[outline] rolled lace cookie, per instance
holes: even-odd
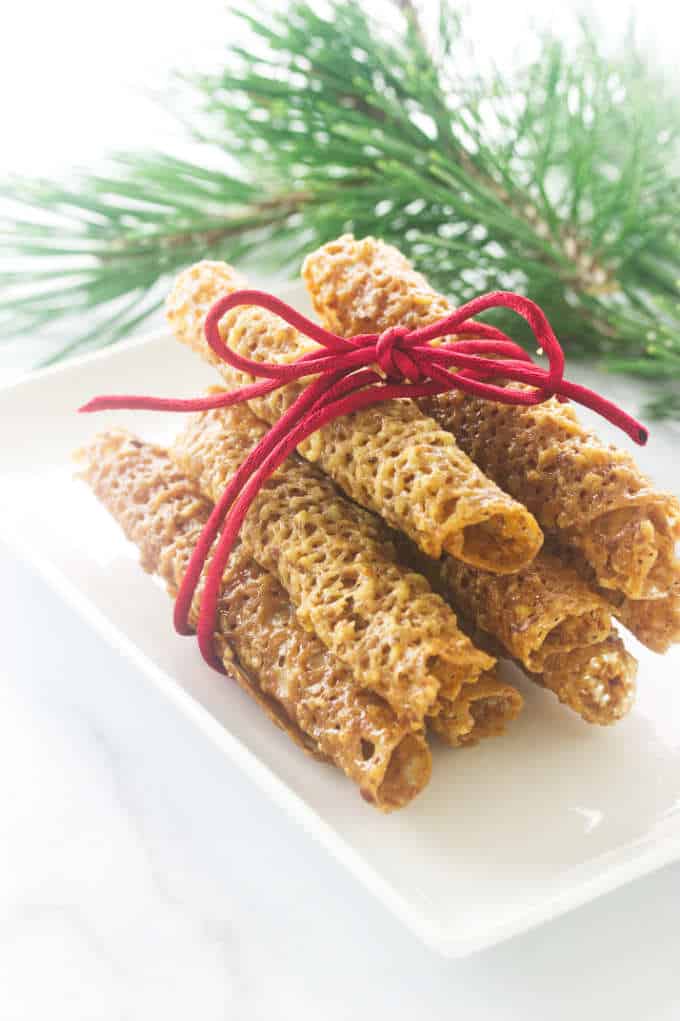
[[[420,574],[397,563],[388,530],[379,519],[346,499],[323,473],[296,455],[285,462],[263,486],[247,514],[240,531],[241,542],[260,565],[273,574],[287,590],[303,626],[314,630],[327,647],[353,671],[355,679],[386,699],[399,718],[418,728],[433,710],[439,696],[455,699],[464,683],[472,683],[495,662],[474,646],[459,628],[453,611]],[[182,471],[196,482],[206,497],[217,501],[235,471],[268,428],[244,405],[193,415],[169,452]]]
[[[680,592],[675,590],[660,599],[632,600],[624,596],[613,603],[613,611],[618,620],[636,636],[641,643],[657,653],[664,653],[675,643],[680,642]]]
[[[578,550],[564,547],[556,547],[551,543],[548,548],[558,554],[561,561],[578,573],[585,583],[607,603],[612,614],[645,646],[657,653],[664,653],[674,644],[680,641],[680,583],[676,584],[672,590],[665,596],[649,599],[632,599],[621,592],[598,586],[594,570]]]
[[[540,669],[530,669],[525,662],[513,655],[491,634],[475,626],[474,620],[461,614],[460,623],[476,645],[499,657],[508,656],[535,683],[554,693],[562,703],[580,716],[586,723],[609,726],[624,718],[632,708],[635,700],[638,663],[628,650],[614,628],[600,640],[570,648],[554,649],[542,656]]]
[[[637,661],[626,649],[619,635],[613,629],[611,634],[601,642],[564,652],[555,653],[547,657],[540,673],[528,673],[534,681],[555,693],[560,701],[575,711],[587,722],[600,725],[612,725],[625,717],[634,704],[636,689]]]
[[[589,722],[607,725],[615,722],[629,711],[634,701],[637,664],[612,628],[610,605],[584,582],[575,570],[547,552],[541,551],[531,565],[512,576],[499,576],[476,570],[445,556],[438,561],[427,558],[404,536],[394,536],[399,558],[426,576],[434,589],[450,601],[458,616],[459,623],[477,646],[498,657],[508,656],[535,682],[555,693],[561,701]]]
[[[392,527],[407,533],[427,554],[438,557],[443,549],[463,561],[500,573],[512,572],[531,560],[542,544],[542,532],[530,512],[491,482],[458,446],[453,436],[421,412],[412,401],[400,400],[357,411],[329,423],[302,444],[299,451],[309,460],[318,463],[351,498],[382,516]],[[252,378],[219,361],[206,342],[203,330],[206,313],[218,298],[244,285],[227,264],[205,261],[180,274],[166,303],[166,317],[176,337],[216,366],[229,386],[252,382]],[[264,309],[241,306],[226,313],[220,323],[221,338],[237,353],[259,361],[291,361],[314,347],[313,343]],[[258,417],[271,423],[278,420],[305,386],[304,381],[283,387],[250,403]]]
[[[384,700],[357,686],[350,671],[328,651],[315,635],[301,628],[284,588],[251,558],[241,543],[235,549],[224,576],[219,605],[216,645],[227,673],[305,750],[336,765],[358,786],[365,799],[384,811],[403,807],[425,787],[431,774],[431,755],[423,735],[403,726]],[[171,596],[175,596],[194,546],[212,507],[194,484],[175,467],[165,451],[121,431],[101,435],[78,454],[83,465],[82,476],[140,551],[142,567],[163,579]],[[196,622],[196,605],[192,612],[192,623]]]
[[[516,688],[500,679],[494,670],[485,672],[474,684],[464,684],[455,700],[440,699],[438,714],[428,720],[429,728],[452,747],[471,746],[486,738],[504,734],[507,724],[518,716],[523,706],[522,696]]]
[[[553,555],[542,551],[532,564],[512,576],[499,576],[470,568],[446,556],[438,564],[443,589],[450,594],[454,607],[460,607],[463,615],[473,621],[475,626],[490,634],[499,641],[505,652],[532,672],[541,671],[547,658],[556,653],[563,653],[604,640],[611,631],[611,617],[609,605],[585,584],[575,571],[564,565]]]
[[[418,402],[421,409],[454,435],[458,444],[485,473],[530,510],[543,528],[564,545],[577,549],[591,565],[600,586],[622,592],[630,598],[654,598],[666,595],[680,579],[680,566],[675,556],[675,545],[680,536],[680,504],[676,498],[659,491],[639,470],[630,454],[602,443],[595,434],[580,424],[572,407],[552,399],[538,406],[519,407],[493,403],[456,391]],[[347,234],[307,257],[302,271],[316,311],[327,327],[343,335],[365,332],[380,332],[397,324],[413,328],[431,323],[450,313],[455,306],[435,292],[397,249],[371,237],[359,241]]]

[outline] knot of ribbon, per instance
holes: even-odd
[[[415,383],[422,382],[423,376],[417,359],[411,356],[408,349],[408,345],[404,343],[408,336],[408,330],[403,327],[396,326],[389,328],[379,335],[375,346],[376,362],[388,380],[393,382],[408,381]]]
[[[533,301],[512,292],[494,292],[474,299],[434,323],[414,329],[397,325],[379,334],[363,334],[345,339],[321,327],[273,295],[250,289],[236,291],[217,300],[207,314],[204,330],[207,343],[218,358],[240,371],[261,380],[230,391],[193,399],[171,399],[132,395],[105,395],[96,397],[79,409],[83,413],[117,408],[188,412],[226,407],[265,395],[286,384],[314,376],[243,462],[217,501],[191,557],[175,602],[174,623],[179,634],[192,634],[189,622],[192,604],[208,561],[197,626],[198,642],[204,659],[217,670],[224,670],[214,651],[214,634],[223,575],[243,520],[264,483],[307,437],[335,419],[386,400],[432,396],[453,390],[505,404],[531,407],[555,396],[562,401],[573,400],[600,414],[642,446],[649,436],[644,426],[613,403],[585,387],[564,379],[564,353],[543,311]],[[218,325],[225,314],[238,306],[258,306],[270,311],[319,345],[291,363],[257,362],[240,355],[223,342]],[[542,352],[548,357],[548,367],[537,365],[526,351],[495,326],[474,321],[472,317],[489,309],[502,307],[514,311],[528,323]],[[430,342],[452,335],[457,339],[435,345]],[[522,383],[521,389],[492,380]]]

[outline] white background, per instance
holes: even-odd
[[[487,1019],[601,1019],[672,1021],[680,1016],[678,912],[680,867],[671,867],[534,932],[463,962],[445,962],[423,948],[207,744],[41,584],[7,554],[0,557],[0,618],[3,634],[0,668],[0,1018],[4,1021],[176,1018],[218,1019],[404,1017]],[[225,37],[225,5],[217,0],[88,2],[23,0],[4,18],[0,42],[0,102],[2,106],[2,172],[49,174],[96,162],[109,148],[174,147],[178,138],[174,122],[139,93],[162,87],[169,67],[218,67]],[[520,50],[528,17],[557,17],[547,4],[478,2],[473,15],[491,54],[504,61]],[[660,0],[638,5],[640,29],[659,59],[668,63],[677,52],[679,16]],[[607,34],[623,32],[626,11],[616,2],[595,4]],[[0,369],[17,355],[0,351]],[[560,24],[569,18],[560,4]]]
[[[4,17],[0,37],[0,101],[2,113],[1,168],[23,173],[44,174],[79,165],[89,165],[109,149],[172,145],[179,137],[172,118],[160,111],[147,95],[166,86],[169,69],[215,69],[221,66],[225,41],[232,31],[226,0],[191,0],[185,4],[168,0],[118,0],[110,5],[99,0],[60,0],[59,4],[36,0],[23,0],[12,5],[11,17]],[[574,31],[573,10],[592,10],[605,38],[613,43],[625,35],[629,13],[634,13],[639,36],[657,62],[677,67],[680,8],[667,0],[639,0],[630,4],[607,0],[575,5],[538,0],[475,0],[469,15],[478,50],[502,66],[520,57],[532,43],[526,30],[532,23],[566,33]],[[387,16],[390,9],[385,0],[371,0],[370,10]],[[430,21],[436,6],[425,0],[426,18]]]

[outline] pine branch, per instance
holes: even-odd
[[[13,276],[0,306],[0,330],[10,335],[31,331],[75,312],[101,308],[102,322],[68,349],[112,343],[133,326],[178,268],[203,256],[238,261],[248,257],[290,267],[304,251],[347,230],[377,234],[403,248],[436,285],[460,301],[491,288],[517,288],[542,303],[569,353],[598,359],[610,369],[665,381],[653,413],[680,418],[680,234],[678,230],[680,119],[676,94],[627,43],[625,56],[606,57],[587,22],[576,50],[546,35],[538,58],[509,79],[469,72],[464,28],[458,15],[442,2],[438,38],[428,43],[411,0],[396,0],[395,26],[378,26],[358,2],[336,2],[325,16],[300,0],[281,14],[240,13],[246,43],[226,49],[223,74],[182,80],[181,89],[202,113],[201,141],[214,156],[204,167],[164,156],[118,156],[107,174],[86,174],[70,189],[48,182],[30,182],[5,190],[16,206],[0,227],[0,254],[30,259],[38,268],[27,281]],[[238,177],[208,169],[223,150],[238,151],[244,172]]]
[[[50,260],[52,269],[5,274],[6,292],[0,301],[0,336],[11,338],[94,309],[99,312],[96,324],[85,333],[76,333],[74,341],[50,354],[47,364],[74,352],[99,348],[124,336],[157,309],[162,286],[181,266],[209,255],[238,262],[276,232],[280,233],[310,196],[292,191],[262,199],[251,184],[164,156],[120,156],[112,161],[111,176],[88,175],[69,189],[46,181],[15,184],[9,193],[12,201],[28,210],[20,217],[16,215],[0,226],[0,255],[40,262]]]

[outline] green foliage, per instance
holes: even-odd
[[[117,156],[106,175],[87,174],[70,190],[42,180],[4,190],[19,208],[0,227],[1,254],[31,258],[35,273],[15,275],[0,306],[0,329],[13,336],[85,309],[100,308],[102,319],[89,334],[54,352],[53,360],[70,350],[111,343],[130,330],[161,296],[168,277],[180,267],[203,256],[238,261],[250,256],[293,268],[303,252],[345,231],[376,234],[402,247],[435,284],[461,302],[484,290],[512,287],[541,302],[569,353],[598,358],[609,368],[665,382],[653,411],[660,416],[680,417],[680,234],[678,229],[680,124],[677,99],[667,82],[638,55],[629,36],[622,56],[605,56],[587,23],[575,48],[546,35],[535,60],[509,77],[471,72],[464,23],[446,1],[441,6],[438,39],[429,46],[410,3],[397,4],[393,28],[375,24],[360,3],[340,1],[325,9],[297,1],[282,14],[241,13],[243,43],[227,47],[222,74],[182,80],[182,89],[200,111],[200,139],[213,159],[193,164],[157,154]],[[212,170],[216,153],[236,152],[243,169],[239,178]]]

